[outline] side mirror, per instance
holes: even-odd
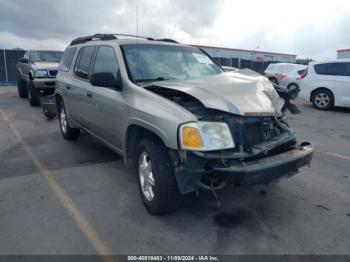
[[[95,86],[111,88],[118,90],[118,91],[122,89],[122,85],[121,78],[119,77],[116,79],[111,72],[99,72],[99,73],[95,73],[91,75],[90,79],[90,83]]]
[[[24,58],[19,59],[19,62],[22,63],[28,64],[29,60],[28,62],[28,59],[23,57]]]

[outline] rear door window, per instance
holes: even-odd
[[[93,46],[87,46],[89,47],[84,47],[80,50],[78,60],[77,58],[77,62],[75,70],[75,74],[79,77],[84,79],[88,79],[88,77],[91,61],[95,47]]]

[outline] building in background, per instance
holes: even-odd
[[[263,73],[269,64],[274,63],[280,62],[287,63],[296,63],[296,55],[292,54],[279,53],[262,51],[258,50],[250,50],[229,48],[209,46],[197,45],[192,45],[201,48],[216,60],[220,65],[225,66],[229,66],[239,68],[249,68],[253,70],[258,72]]]
[[[17,73],[16,65],[19,59],[23,57],[25,50],[19,49],[0,49],[0,85],[7,85],[11,84],[12,85],[16,83]]]
[[[337,53],[337,58],[339,59],[343,59],[350,58],[350,49],[341,49],[343,50],[338,50]]]

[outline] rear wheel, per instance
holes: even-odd
[[[181,204],[181,196],[178,189],[177,184],[173,170],[167,150],[161,142],[154,139],[144,139],[138,144],[137,157],[137,173],[140,195],[145,206],[149,213],[156,215],[162,215],[174,212]]]
[[[330,109],[333,107],[334,103],[334,97],[331,91],[330,91],[326,89],[319,89],[312,94],[311,101],[313,105],[316,109],[325,111]]]
[[[27,96],[27,91],[25,85],[25,83],[21,76],[19,72],[17,72],[17,84],[18,94],[20,98],[26,98]]]
[[[27,93],[27,97],[30,105],[34,107],[39,106],[40,104],[40,95],[38,90],[34,88],[34,85],[32,81],[29,81],[28,84],[27,89],[28,89]]]
[[[80,133],[80,129],[76,128],[71,128],[68,122],[68,120],[65,107],[63,101],[59,101],[58,108],[58,114],[59,122],[61,133],[64,138],[68,140],[76,140],[78,137]]]
[[[287,87],[288,90],[297,89],[300,87],[296,84],[294,83],[291,84],[290,83]]]

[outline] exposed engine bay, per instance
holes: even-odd
[[[296,145],[296,137],[293,131],[289,128],[287,123],[281,117],[269,116],[243,116],[221,111],[220,110],[207,108],[197,99],[186,93],[158,86],[148,86],[147,89],[172,101],[180,105],[188,110],[199,119],[197,120],[227,122],[236,145],[236,148],[231,150],[223,150],[219,152],[201,153],[203,152],[195,152],[197,155],[208,158],[215,158],[236,160],[250,158],[252,159],[260,156],[264,156],[286,150],[292,146]]]
[[[246,89],[239,85],[230,89],[226,85],[230,79],[226,77],[220,87],[222,91],[206,87],[200,88],[191,87],[185,83],[166,83],[145,85],[144,88],[174,102],[192,113],[199,121],[218,122],[226,122],[235,144],[234,148],[211,151],[171,151],[170,155],[175,165],[175,172],[180,190],[184,192],[190,192],[201,188],[213,191],[222,188],[228,183],[249,185],[266,184],[273,180],[285,176],[291,176],[297,174],[299,168],[309,164],[312,158],[314,144],[306,142],[298,144],[295,132],[291,130],[285,120],[287,111],[293,114],[301,113],[291,101],[298,97],[299,89],[290,90],[277,86],[267,85],[262,78],[259,78],[260,84],[254,83],[253,79],[247,79],[252,82],[246,85]]]

